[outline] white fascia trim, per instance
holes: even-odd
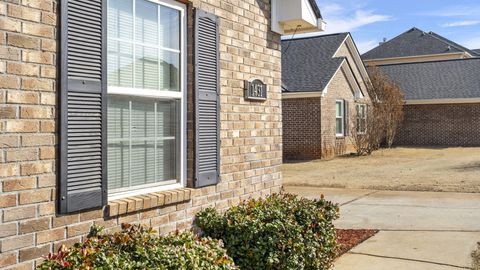
[[[348,37],[350,37],[350,39],[348,39],[348,43],[347,43],[351,50],[352,50],[356,53],[352,53],[355,60],[357,66],[362,74],[364,78],[363,78],[365,83],[369,83],[371,84],[369,75],[364,63],[353,41],[353,38],[352,38],[349,33]]]
[[[344,59],[339,67],[328,83],[324,90],[322,92],[322,97],[323,97],[328,93],[328,89],[330,85],[333,80],[337,75],[340,70],[344,70],[346,74],[347,79],[351,87],[354,88],[355,93],[353,91],[354,98],[357,98],[357,92],[361,94],[360,95],[359,98],[363,98],[365,94],[363,94],[360,86],[354,76],[353,72],[350,68],[349,64],[348,64],[346,59]]]
[[[343,66],[342,64],[342,67],[346,74],[348,82],[353,89],[354,90],[353,94],[355,99],[360,98],[360,99],[364,98],[364,95],[358,82],[355,78],[355,76],[349,65],[345,62]],[[357,94],[358,92],[358,96]]]
[[[292,99],[305,98],[309,98],[322,97],[322,92],[318,91],[319,92],[302,92],[294,93],[292,92],[282,93],[282,99]]]
[[[460,55],[467,55],[466,53],[462,52],[455,52],[453,53],[434,54],[422,55],[411,56],[397,57],[384,58],[372,59],[367,59],[362,61],[366,63],[381,61],[398,60],[410,59],[427,58],[428,58],[440,56]]]
[[[337,50],[334,54],[334,57],[338,57],[337,55],[339,51],[343,44],[346,44],[354,60],[356,65],[360,72],[363,77],[363,81],[365,82],[366,86],[371,85],[371,81],[367,71],[364,63],[361,58],[359,53],[353,41],[353,37],[349,33],[342,42],[338,49]]]
[[[337,69],[334,74],[330,79],[330,80],[322,91],[322,97],[323,97],[328,93],[328,89],[330,85],[333,80],[337,75],[338,73],[342,68],[346,61],[346,59],[344,59]]]
[[[433,104],[431,105],[438,104],[474,104],[479,103],[480,105],[480,98],[468,98],[464,99],[441,99],[411,100],[407,100],[405,101],[405,105],[426,105]]]
[[[339,47],[337,49],[333,55],[333,57],[338,57],[337,55],[340,49],[347,39],[348,39],[349,35],[350,34],[348,34],[341,43]]]

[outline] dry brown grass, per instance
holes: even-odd
[[[468,192],[475,193],[480,192],[480,148],[395,148],[393,149],[385,149],[375,152],[372,156],[358,157],[341,157],[331,160],[322,160],[305,162],[289,163],[283,165],[284,185],[347,188],[354,188],[390,190],[427,191],[462,192]]]

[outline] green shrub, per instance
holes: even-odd
[[[336,254],[337,243],[335,229],[332,222],[338,218],[338,206],[324,200],[310,200],[291,195],[273,195],[265,199],[250,200],[228,210],[223,215],[212,209],[208,209],[197,214],[196,225],[203,231],[206,236],[223,240],[228,253],[242,270],[259,269],[299,270],[330,269]]]
[[[81,269],[128,269],[193,270],[199,269],[220,270],[237,269],[232,260],[226,253],[219,241],[208,238],[200,238],[190,232],[181,234],[174,234],[164,237],[158,237],[152,229],[136,225],[124,225],[121,232],[110,234],[103,234],[100,229],[94,227],[85,241],[77,244],[71,248],[62,247],[57,253],[48,255],[45,261],[37,268],[48,270],[64,269],[68,270]]]

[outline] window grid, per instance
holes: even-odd
[[[129,188],[121,188],[109,191],[109,199],[111,200],[158,191],[184,186],[185,146],[185,96],[184,90],[185,80],[185,53],[181,52],[185,49],[185,7],[169,0],[155,1],[157,0],[145,0],[157,4],[158,41],[157,39],[157,45],[137,41],[137,19],[136,8],[137,0],[132,0],[132,16],[133,20],[132,25],[133,30],[132,35],[132,40],[121,38],[109,37],[109,41],[127,43],[132,45],[132,87],[108,87],[108,94],[145,98],[156,98],[159,100],[177,100],[181,102],[178,104],[182,109],[174,109],[181,114],[176,116],[175,121],[180,121],[179,130],[174,136],[163,136],[158,139],[158,102],[154,102],[154,155],[155,167],[154,174],[155,184],[147,184],[136,186],[135,190],[129,190]],[[175,53],[179,60],[179,75],[177,87],[174,91],[163,89],[159,78],[158,81],[158,90],[137,88],[136,72],[138,64],[136,60],[137,54],[137,46],[157,49],[158,71],[158,79],[161,75],[161,52],[166,52]],[[179,181],[174,179],[165,181],[159,181],[159,175],[158,156],[157,149],[159,140],[167,141],[178,139],[179,143],[180,152],[174,155],[181,155],[181,164],[175,165],[180,168]],[[179,49],[171,48],[160,46],[161,30],[161,6],[172,8],[179,12]],[[132,145],[134,141],[148,141],[151,137],[133,138],[132,133],[132,101],[129,101],[129,162],[129,187],[132,188]],[[120,139],[117,141],[124,141],[127,139]]]
[[[178,90],[180,91],[175,91],[164,89],[163,90],[160,84],[160,80],[158,80],[158,89],[156,90],[137,88],[137,76],[136,72],[138,64],[136,60],[137,54],[137,47],[139,46],[148,48],[157,49],[157,61],[158,76],[159,78],[162,71],[162,67],[160,63],[162,52],[168,52],[175,53],[181,60],[182,56],[182,40],[180,43],[180,49],[171,48],[160,45],[160,41],[158,40],[156,45],[138,41],[136,36],[137,24],[137,12],[136,8],[137,4],[137,0],[132,0],[132,35],[131,39],[112,37],[108,37],[109,40],[113,42],[130,44],[132,47],[132,82],[133,88],[140,91],[132,94],[134,95],[143,96],[173,98],[181,98],[181,94],[177,95],[167,92],[181,92],[182,88],[182,80],[179,81]],[[158,39],[161,37],[161,6],[172,8],[180,12],[180,39],[183,40],[184,36],[182,24],[184,24],[184,8],[178,8],[174,6],[166,5],[167,1],[145,0],[146,1],[157,4],[157,20],[158,30],[157,28]],[[108,92],[110,93],[123,94],[131,88],[125,87],[110,87]],[[184,61],[180,60],[179,66],[179,70],[183,69],[182,65]]]
[[[341,137],[345,136],[345,101],[343,100],[337,100],[336,103],[336,135],[337,137]]]

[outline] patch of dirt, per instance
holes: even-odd
[[[464,192],[473,193],[480,193],[480,148],[395,148],[393,149],[383,149],[376,152],[371,156],[359,157],[346,156],[328,160],[322,160],[288,163],[283,164],[283,178],[285,186],[300,186],[335,187],[353,189],[366,189],[412,191]]]
[[[360,244],[377,234],[379,230],[343,230],[337,229],[337,236],[339,245],[339,249],[337,253],[337,257],[341,256]]]

